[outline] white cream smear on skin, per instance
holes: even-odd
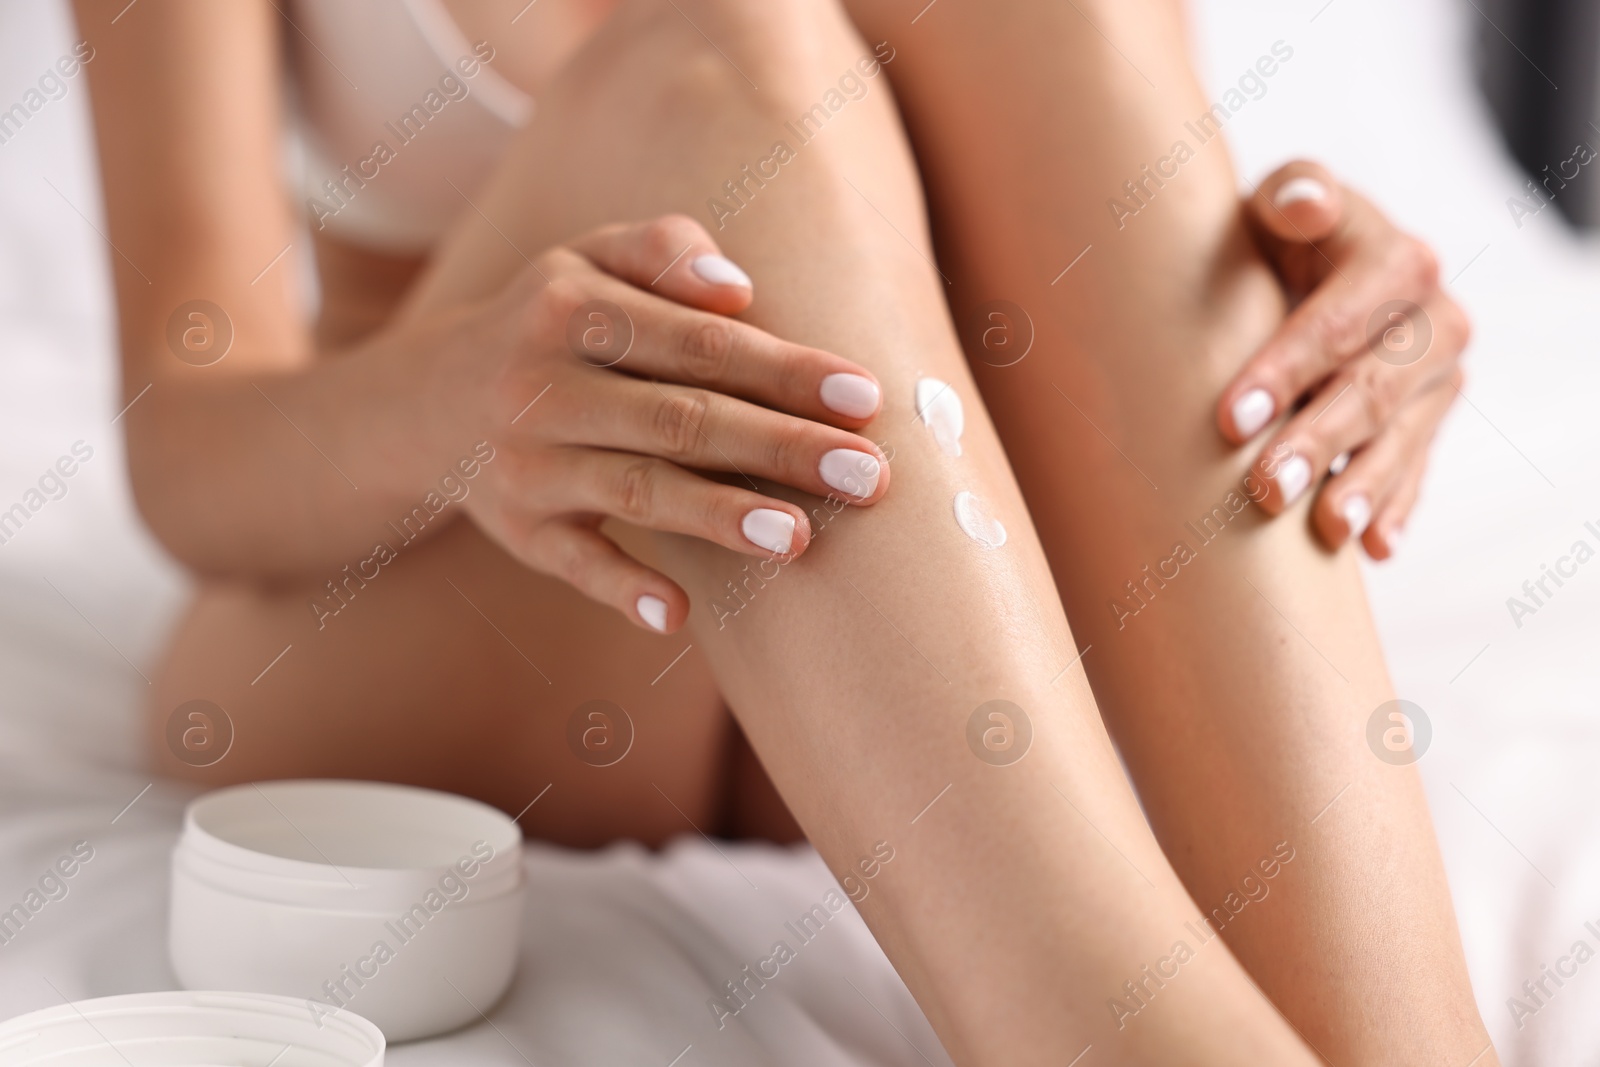
[[[964,408],[958,393],[952,385],[936,378],[924,377],[918,380],[915,387],[915,411],[932,434],[941,451],[952,458],[963,455],[960,441],[965,425]],[[977,543],[987,548],[999,548],[1005,544],[1008,536],[1004,525],[989,513],[987,505],[974,493],[963,490],[954,496],[953,509],[957,524],[964,533]]]
[[[990,514],[986,504],[972,492],[963,490],[955,495],[953,507],[957,525],[972,539],[987,548],[999,548],[1007,542],[1007,531],[1001,522]]]
[[[936,378],[925,377],[918,380],[915,387],[915,411],[933,435],[936,442],[945,454],[955,457],[962,455],[960,439],[964,431],[964,410],[960,397],[953,386]]]

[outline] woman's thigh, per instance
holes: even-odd
[[[393,562],[310,578],[273,590],[207,584],[178,628],[152,694],[149,737],[161,769],[215,785],[279,777],[317,776],[398,781],[475,796],[516,815],[528,835],[569,845],[591,847],[622,837],[655,843],[682,832],[723,830],[731,772],[738,768],[735,726],[702,657],[686,639],[650,635],[560,583],[521,566],[462,519],[410,546],[395,536]],[[219,762],[204,767],[216,750],[186,747],[170,720],[191,725],[182,706],[197,698],[219,706],[231,722],[232,746]],[[734,826],[756,833],[782,822]]]

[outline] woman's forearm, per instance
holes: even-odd
[[[426,349],[434,342],[426,333],[375,337],[355,351],[297,370],[196,380],[199,375],[172,375],[157,381],[125,414],[133,489],[140,511],[154,533],[179,560],[202,574],[246,578],[272,578],[340,566],[372,551],[376,540],[432,534],[454,515],[487,455],[473,452],[483,437],[465,428],[452,435],[449,426],[459,424],[436,370],[442,359]]]
[[[376,537],[423,499],[478,438],[448,434],[425,338],[411,334],[377,338],[336,359],[316,360],[308,310],[301,299],[304,242],[295,205],[282,188],[282,16],[272,3],[128,5],[76,0],[75,13],[92,105],[112,278],[116,289],[125,407],[114,428],[126,434],[135,499],[150,527],[173,555],[203,574],[269,579],[343,564],[370,555]]]

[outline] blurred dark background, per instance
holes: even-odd
[[[1600,0],[1467,0],[1483,14],[1477,46],[1480,82],[1505,141],[1520,166],[1553,197],[1553,204],[1572,225],[1592,229],[1600,225],[1600,125],[1600,74]]]

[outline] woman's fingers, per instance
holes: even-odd
[[[596,267],[638,288],[688,306],[723,315],[733,315],[747,308],[753,299],[753,282],[740,267],[724,255],[704,227],[688,216],[673,214],[642,222],[618,224],[599,228],[571,242],[568,246],[588,258]]]
[[[1325,239],[1333,233],[1342,219],[1344,209],[1343,196],[1339,184],[1323,166],[1312,161],[1298,160],[1282,166],[1262,182],[1247,203],[1247,217],[1255,224],[1282,241],[1304,244]]]
[[[870,505],[888,490],[888,463],[877,446],[844,428],[863,426],[878,414],[883,396],[876,380],[863,367],[830,353],[785,341],[729,317],[750,305],[751,280],[724,256],[701,226],[685,216],[666,216],[649,222],[606,227],[544,254],[527,276],[509,288],[501,312],[518,318],[521,344],[495,381],[495,396],[513,395],[522,406],[510,417],[521,466],[507,469],[505,490],[493,507],[480,507],[480,521],[517,556],[652,629],[670,631],[685,618],[688,598],[674,583],[628,556],[594,527],[597,516],[614,516],[643,528],[696,537],[747,555],[792,557],[806,550],[811,530],[806,510],[758,491],[752,478],[764,478],[805,491]],[[749,486],[723,484],[685,468],[738,473]]]
[[[1366,199],[1342,187],[1318,165],[1296,161],[1273,174],[1251,199],[1246,210],[1263,250],[1292,294],[1307,294],[1219,397],[1216,421],[1225,437],[1239,444],[1252,438],[1283,413],[1300,409],[1267,443],[1262,457],[1280,457],[1262,506],[1274,515],[1311,491],[1326,472],[1334,473],[1313,509],[1313,524],[1330,547],[1359,535],[1374,558],[1388,558],[1418,491],[1432,435],[1455,393],[1448,384],[1459,379],[1459,363],[1471,331],[1465,313],[1440,289],[1437,259],[1427,246],[1397,229]]]
[[[537,526],[518,553],[532,568],[565,581],[589,598],[615,608],[640,627],[666,634],[679,628],[688,615],[688,597],[673,581],[635,560],[591,524],[574,521],[545,522]]]
[[[873,504],[888,490],[889,466],[879,447],[859,435],[750,404],[713,391],[611,375],[607,386],[594,394],[600,402],[554,407],[544,425],[560,442],[657,456],[687,467],[736,473],[748,478],[761,477],[819,496],[836,495],[856,504]]]
[[[647,529],[696,537],[747,555],[797,557],[808,546],[811,534],[807,513],[796,505],[743,488],[715,482],[659,458],[595,449],[566,449],[564,461],[575,476],[552,503],[563,510],[604,514]]]
[[[510,522],[513,529],[525,522],[530,532],[515,549],[527,564],[562,579],[596,601],[612,606],[639,624],[663,633],[676,629],[687,613],[688,598],[675,583],[634,559],[596,529],[588,516],[610,516],[646,529],[697,537],[750,556],[794,558],[806,549],[812,533],[806,511],[792,504],[735,486],[722,485],[658,458],[586,448],[565,448],[555,460],[571,477],[542,501],[540,511],[555,509],[570,515],[551,519],[537,513]]]
[[[1456,396],[1461,378],[1459,374],[1418,394],[1369,445],[1356,452],[1346,468],[1323,487],[1312,513],[1312,523],[1323,543],[1335,548],[1354,538],[1360,538],[1370,557],[1381,560],[1393,556],[1418,494],[1427,463],[1427,447]]]
[[[1423,357],[1409,362],[1393,362],[1393,351],[1381,347],[1381,340],[1368,352],[1347,362],[1319,388],[1316,395],[1282,428],[1262,451],[1262,457],[1278,455],[1286,442],[1296,458],[1279,466],[1272,493],[1262,503],[1273,514],[1294,503],[1341,454],[1354,451],[1379,435],[1416,396],[1449,377],[1456,370],[1453,362]],[[1420,313],[1429,321],[1442,348],[1453,351],[1464,345],[1468,322],[1460,309],[1442,295]]]
[[[1409,517],[1420,495],[1422,482],[1426,471],[1426,458],[1413,458],[1408,461],[1407,469],[1384,503],[1382,513],[1368,527],[1362,536],[1362,543],[1369,556],[1376,560],[1391,559],[1399,552]]]
[[[1362,198],[1348,194],[1343,199],[1345,215],[1332,239],[1296,251],[1307,261],[1306,274],[1321,275],[1314,290],[1290,314],[1220,396],[1217,419],[1224,436],[1239,444],[1251,438],[1278,414],[1289,409],[1305,391],[1374,344],[1398,339],[1396,316],[1403,318],[1428,305],[1439,291],[1437,258],[1427,245],[1397,230]]]
[[[788,342],[747,323],[670,303],[608,278],[595,289],[624,313],[632,337],[626,353],[619,356],[583,357],[590,364],[643,377],[710,389],[803,417],[851,427],[863,425],[878,414],[882,398],[878,382],[864,367],[823,350]]]

